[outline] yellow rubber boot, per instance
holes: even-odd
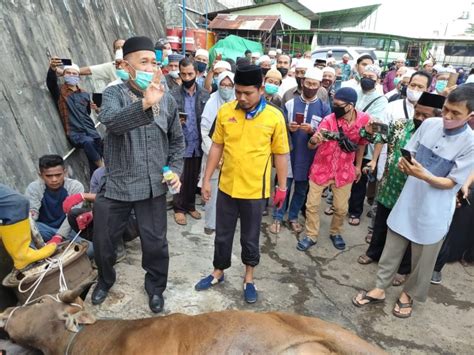
[[[11,225],[0,225],[0,235],[3,241],[6,250],[12,258],[14,262],[14,267],[19,270],[20,270],[37,261],[42,260],[50,256],[55,252],[57,245],[53,244],[48,245],[38,250],[33,249],[30,247],[31,239],[31,234],[29,220],[26,219]]]

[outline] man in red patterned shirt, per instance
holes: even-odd
[[[333,113],[325,117],[319,126],[317,131],[309,141],[308,145],[310,149],[318,149],[311,167],[309,175],[309,183],[310,187],[306,205],[306,236],[297,243],[297,250],[304,251],[315,245],[319,232],[320,222],[319,213],[322,191],[331,184],[334,198],[333,203],[334,212],[330,228],[330,238],[337,249],[341,250],[345,249],[345,243],[340,233],[348,210],[348,204],[352,183],[359,180],[361,173],[361,168],[365,147],[368,142],[360,136],[359,132],[369,121],[369,115],[363,112],[356,111],[355,106],[357,99],[357,94],[354,89],[348,87],[339,89],[335,94],[333,104]],[[353,165],[356,157],[356,166]]]

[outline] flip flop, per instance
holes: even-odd
[[[365,242],[368,244],[370,244],[372,239],[373,233],[372,231],[369,231],[365,238]]]
[[[186,217],[184,213],[178,212],[174,214],[174,216],[175,222],[179,225],[183,225],[183,226],[187,224]]]
[[[402,275],[397,273],[392,282],[392,285],[396,287],[399,286],[401,286],[404,282],[405,284],[406,278],[407,280],[407,275]]]
[[[339,250],[344,250],[346,246],[346,244],[344,240],[341,235],[330,235],[330,238],[335,248]]]
[[[357,226],[360,225],[360,218],[356,217],[352,215],[349,218],[349,219],[348,223],[353,226]]]
[[[303,230],[303,228],[299,222],[295,221],[288,221],[290,226],[291,230],[296,233],[301,233]]]
[[[273,234],[278,234],[280,232],[281,226],[281,222],[278,220],[274,220],[272,224],[269,228],[269,232]]]
[[[367,295],[367,291],[364,290],[354,297],[352,299],[352,304],[359,308],[370,304],[374,304],[383,303],[385,300],[385,298],[381,299],[375,298],[372,297]],[[366,300],[369,302],[365,303],[361,303],[357,300],[357,296],[358,296],[360,295],[363,297],[359,300],[361,301]]]
[[[411,316],[413,308],[413,299],[410,298],[410,301],[407,303],[403,303],[399,300],[401,299],[397,299],[396,304],[399,308],[398,312],[395,308],[392,311],[393,315],[399,318],[406,319],[404,318],[408,318]],[[400,310],[405,308],[411,308],[411,311],[408,313],[401,313]]]
[[[189,215],[194,219],[199,220],[202,218],[201,213],[196,210],[192,211],[188,211]]]
[[[366,255],[364,254],[365,255],[360,255],[357,260],[358,263],[364,265],[370,264],[370,263],[374,262],[374,260]]]
[[[324,214],[329,215],[333,215],[334,213],[334,208],[335,207],[331,206],[329,207],[324,210]]]

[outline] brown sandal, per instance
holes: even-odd
[[[288,221],[291,230],[296,233],[301,233],[303,231],[303,227],[301,225],[298,221]]]
[[[365,238],[365,242],[368,244],[370,244],[372,239],[373,233],[372,231],[369,231]]]
[[[183,226],[187,224],[186,218],[185,214],[181,212],[178,212],[174,214],[174,216],[175,222],[179,225],[183,225]]]
[[[333,206],[330,206],[324,210],[324,214],[329,215],[333,215],[335,210]]]
[[[400,309],[396,310],[395,306],[392,311],[393,315],[399,318],[408,318],[412,315],[413,305],[413,300],[409,295],[409,302],[405,303],[402,303],[399,298],[398,300],[397,298],[396,305]],[[401,309],[407,309],[405,308],[410,308],[410,309],[409,313],[400,313]]]
[[[397,274],[399,273],[397,273],[392,282],[392,285],[396,287],[399,286],[400,286],[405,283],[406,279],[407,279],[407,275]]]
[[[196,210],[192,211],[190,211],[188,212],[190,216],[194,219],[199,220],[202,218],[201,213]]]
[[[374,260],[366,255],[364,254],[365,255],[360,255],[357,260],[358,263],[364,265],[370,264],[370,263],[374,262]]]
[[[278,234],[280,232],[281,226],[281,221],[277,220],[274,220],[272,224],[271,224],[269,228],[269,232],[273,234]]]

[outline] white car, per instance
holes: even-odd
[[[371,55],[377,65],[378,61],[374,48],[355,47],[339,46],[321,46],[312,52],[312,60],[314,61],[317,59],[322,59],[326,60],[327,58],[328,51],[332,50],[332,56],[338,64],[342,62],[342,57],[344,54],[348,54],[350,58],[349,60],[349,64],[354,65],[359,57],[363,54],[367,54]]]

